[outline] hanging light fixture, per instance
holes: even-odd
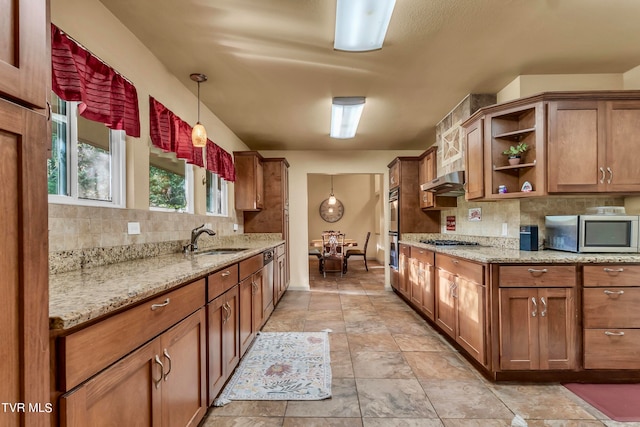
[[[189,76],[192,80],[197,82],[198,86],[198,112],[197,121],[196,125],[192,128],[192,143],[194,147],[205,147],[207,140],[207,135],[205,127],[200,123],[200,83],[206,81],[207,81],[207,76],[203,74],[199,73],[194,73]]]
[[[328,200],[328,204],[331,205],[335,205],[336,203],[336,197],[334,196],[333,189],[333,175],[331,175],[331,191],[330,196]]]

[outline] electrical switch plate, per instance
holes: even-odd
[[[140,223],[138,222],[128,222],[128,233],[129,235],[140,234]]]
[[[508,234],[508,224],[506,223],[502,223],[502,231],[501,235],[503,236],[507,236]]]
[[[212,224],[210,223],[205,223],[204,226],[204,228],[211,229],[212,229]]]
[[[237,223],[236,225],[234,222],[233,227],[233,231],[238,231],[239,227]]]

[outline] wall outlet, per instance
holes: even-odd
[[[140,223],[138,222],[128,222],[128,234],[131,235],[138,235],[141,233],[140,228]]]
[[[210,223],[205,223],[204,225],[204,229],[205,228],[212,230],[212,224]]]
[[[508,234],[508,224],[506,223],[502,223],[502,228],[501,235],[503,236],[507,236]]]
[[[234,222],[233,227],[233,231],[238,231],[239,229],[239,228],[238,224],[235,224]]]

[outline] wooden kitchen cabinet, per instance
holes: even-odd
[[[405,298],[410,299],[410,273],[411,275],[410,266],[411,250],[411,246],[404,244],[399,244],[399,260],[398,275],[399,273],[398,281],[398,290]]]
[[[581,100],[561,100],[550,102],[548,108],[548,148],[549,193],[601,192],[633,192],[640,191],[640,165],[630,154],[640,143],[640,100],[607,100],[596,98]]]
[[[60,426],[71,427],[126,425],[147,426],[197,426],[207,410],[206,396],[205,321],[204,309],[200,309],[155,339],[139,348],[102,372],[60,398]]]
[[[419,158],[419,177],[418,183],[421,185],[429,182],[438,177],[437,170],[437,146],[434,146],[424,152]],[[437,196],[433,193],[426,191],[419,190],[419,196],[420,206],[422,210],[437,209],[446,209],[458,206],[457,205],[457,197],[441,196]]]
[[[36,0],[15,0],[2,2],[2,30],[0,34],[0,179],[3,186],[0,197],[0,230],[3,240],[3,249],[0,264],[3,278],[0,282],[0,323],[2,327],[0,334],[0,401],[11,403],[38,403],[42,405],[51,401],[49,380],[48,283],[47,151],[51,141],[47,137],[50,126],[44,111],[51,84],[48,35],[49,31],[48,2]],[[42,427],[50,425],[51,414],[35,412],[6,410],[0,416],[2,425],[9,427],[28,426]]]
[[[265,283],[263,264],[264,264],[263,255],[259,254],[240,262],[240,280],[239,289],[240,311],[239,329],[240,331],[240,355],[243,356],[265,321],[263,307],[263,291]]]
[[[284,259],[282,274],[278,277],[283,280],[282,294],[277,294],[274,303],[278,301],[288,286],[290,281],[289,258],[289,247],[290,243],[289,232],[289,181],[288,174],[289,162],[284,158],[263,158],[264,200],[263,208],[259,211],[243,211],[245,233],[280,233],[285,242],[283,251]]]
[[[264,208],[264,188],[263,165],[263,158],[257,151],[234,151],[234,164],[236,171],[236,179],[234,187],[235,191],[235,209],[241,211],[255,211]]]
[[[465,162],[465,199],[470,200],[481,199],[485,196],[484,187],[484,118],[479,118],[464,126],[465,144],[466,151]]]
[[[395,161],[387,167],[389,167],[389,188],[390,190],[396,187],[400,184],[400,163],[396,161]]]
[[[584,369],[640,369],[640,317],[636,315],[640,303],[640,265],[590,265],[583,268],[583,316],[584,338]]]
[[[436,210],[423,210],[420,205],[421,195],[419,176],[420,157],[397,157],[388,165],[389,169],[390,177],[397,175],[398,184],[394,185],[399,188],[398,195],[398,231],[400,234],[405,233],[433,233],[440,232],[440,212]]]
[[[487,330],[487,323],[486,316],[487,308],[484,266],[479,264],[442,254],[435,254],[436,278],[436,299],[435,320],[437,325],[450,336],[476,360],[485,366],[487,360],[486,350]]]
[[[560,266],[561,270],[554,270],[552,266],[500,266],[499,301],[500,337],[500,370],[568,370],[577,368],[577,322],[575,266]],[[521,280],[502,282],[502,271],[507,276],[518,272],[512,269],[521,269]],[[572,268],[574,272],[573,278],[566,278],[565,268]],[[540,282],[542,276],[548,285],[536,287],[536,282]],[[529,270],[524,273],[523,268]]]
[[[484,144],[485,174],[484,190],[486,199],[496,199],[545,195],[547,187],[546,183],[545,156],[545,115],[543,102],[538,102],[516,106],[491,113],[486,116],[484,122],[486,139]],[[509,165],[507,156],[502,153],[510,147],[521,143],[527,143],[528,149],[522,156],[521,163],[517,165]],[[521,191],[526,181],[532,185],[532,191],[528,192]],[[498,187],[502,185],[506,186],[508,192],[500,193]]]
[[[277,304],[284,294],[286,290],[288,285],[287,281],[286,264],[286,252],[285,245],[283,244],[276,248],[276,263],[274,271],[274,305]]]
[[[208,342],[208,403],[210,406],[240,361],[240,341],[239,336],[240,328],[239,323],[240,319],[239,287],[237,284],[230,289],[207,304]]]
[[[417,262],[418,286],[422,293],[421,304],[421,312],[430,319],[435,320],[435,280],[434,275],[435,253],[424,249],[412,248],[412,255]]]

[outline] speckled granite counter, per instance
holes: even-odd
[[[233,254],[215,255],[202,254],[186,256],[182,254],[173,254],[124,262],[50,275],[49,284],[49,309],[50,329],[68,329],[163,292],[181,284],[186,283],[241,260],[282,244],[285,240],[273,241],[247,241],[224,247],[239,247],[248,249]]]
[[[437,246],[425,244],[414,241],[401,240],[400,243],[423,248],[439,253],[444,253],[483,263],[565,263],[572,264],[579,263],[583,264],[598,263],[640,263],[640,254],[622,254],[618,253],[612,254],[597,253],[589,254],[580,254],[550,250],[532,251],[522,251],[514,249],[509,249],[481,246]]]

